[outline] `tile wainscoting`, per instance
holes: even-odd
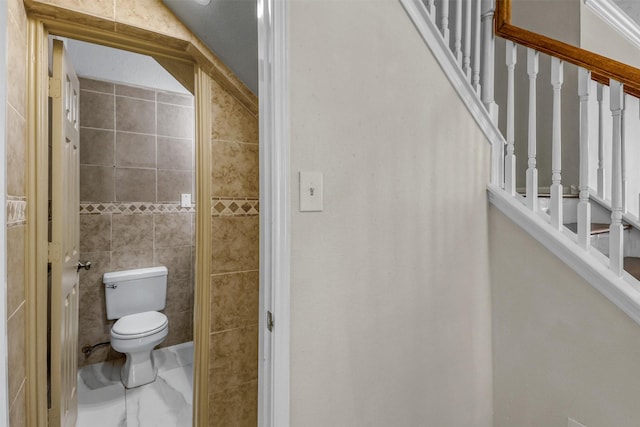
[[[81,241],[81,260],[92,260],[92,268],[88,271],[81,271],[80,282],[80,299],[79,366],[122,357],[107,346],[97,348],[87,357],[81,350],[83,346],[109,341],[111,327],[114,321],[107,320],[102,277],[105,272],[162,265],[168,267],[166,314],[170,323],[169,334],[162,347],[189,341],[193,339],[193,286],[195,249],[194,230],[194,208],[186,208],[183,213],[173,205],[149,204],[128,204],[114,205],[104,204],[106,208],[100,213],[88,213],[88,206],[84,204],[80,217]],[[122,207],[123,211],[115,208]]]

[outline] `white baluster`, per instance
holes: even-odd
[[[604,88],[602,84],[598,83],[597,86],[598,116],[599,129],[598,134],[598,157],[597,180],[597,191],[598,197],[602,200],[606,198],[605,179],[604,154],[604,122],[605,108],[603,100],[603,92]]]
[[[579,68],[578,94],[580,102],[580,110],[579,157],[580,161],[579,168],[579,195],[580,199],[577,210],[578,216],[577,220],[578,244],[587,251],[590,245],[591,223],[591,209],[589,197],[589,107],[588,105],[591,80],[591,72],[583,68]]]
[[[527,206],[534,212],[538,212],[538,172],[536,166],[536,128],[537,124],[536,119],[536,81],[539,67],[538,52],[529,48],[527,50],[527,71],[529,78],[529,100],[528,123],[528,168],[526,172],[526,196]]]
[[[462,67],[462,0],[455,0],[455,30],[454,51],[454,55],[456,58],[458,65]]]
[[[472,29],[471,22],[471,15],[472,5],[470,0],[464,2],[466,6],[465,9],[465,31],[463,63],[463,70],[466,76],[468,82],[471,82],[471,33]]]
[[[610,80],[610,107],[613,121],[612,162],[611,218],[610,233],[610,246],[609,250],[610,268],[617,276],[622,276],[623,268],[623,237],[622,214],[622,166],[621,113],[624,107],[624,85],[614,80]]]
[[[428,9],[432,22],[436,23],[435,22],[436,18],[436,11],[435,4],[435,0],[428,0]]]
[[[449,0],[442,0],[441,28],[442,34],[446,45],[449,47],[450,40],[449,19]]]
[[[472,85],[478,96],[481,97],[480,71],[481,51],[481,0],[475,0],[475,6],[474,29],[475,27],[474,36],[474,52]]]
[[[495,102],[494,96],[494,75],[495,41],[493,24],[493,20],[495,8],[494,0],[482,0],[482,14],[483,52],[482,75],[482,100],[493,121],[497,126],[498,120],[498,106]]]
[[[506,132],[507,152],[505,160],[505,189],[510,195],[515,196],[516,192],[516,177],[515,173],[516,163],[516,157],[514,151],[514,78],[515,67],[517,60],[517,49],[515,44],[510,41],[506,41],[506,63],[508,71],[507,106],[507,127]]]
[[[563,80],[563,61],[552,56],[551,67],[551,83],[553,88],[552,129],[552,183],[550,191],[550,203],[551,223],[554,228],[561,230],[563,225],[563,207],[562,203],[563,189],[561,182],[561,91]]]
[[[622,185],[621,189],[622,193],[622,212],[626,214],[627,212],[627,205],[626,201],[627,197],[627,190],[626,167],[626,135],[625,114],[625,110],[624,106],[625,104],[624,98],[623,100],[623,108],[621,112],[621,163]],[[623,98],[625,97],[625,94],[623,92]]]

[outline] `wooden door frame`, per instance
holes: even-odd
[[[188,64],[192,64],[194,69],[196,186],[196,254],[194,309],[194,368],[193,426],[207,425],[208,413],[208,394],[210,291],[211,206],[210,179],[211,174],[210,153],[211,104],[210,78],[195,58],[187,52],[130,35],[118,34],[114,31],[57,20],[55,11],[48,16],[28,16],[28,77],[27,100],[27,164],[29,209],[27,215],[27,287],[26,291],[27,307],[27,396],[28,426],[47,427],[47,315],[49,302],[47,296],[48,226],[48,35],[53,34]]]
[[[0,201],[2,208],[0,212],[0,248],[0,283],[4,284],[0,286],[0,348],[6,349],[8,341],[7,332],[8,315],[7,310],[7,289],[4,285],[7,281],[6,261],[7,257],[6,243],[7,225],[6,210],[6,173],[1,173],[0,178]],[[0,156],[2,164],[6,164],[5,148],[7,143],[6,120],[7,97],[6,99],[7,61],[6,55],[1,55],[0,60]],[[0,351],[0,425],[9,424],[10,399],[14,396],[8,396],[8,351]],[[6,7],[0,7],[0,26],[2,33],[6,37],[8,31],[7,26],[8,11]],[[6,40],[2,45],[7,46]]]

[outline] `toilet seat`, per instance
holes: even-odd
[[[155,311],[149,311],[125,316],[116,321],[111,330],[111,337],[125,340],[132,339],[139,339],[159,332],[168,327],[168,320],[165,314]]]

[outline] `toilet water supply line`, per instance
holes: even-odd
[[[86,356],[84,357],[89,357],[95,348],[105,345],[109,345],[111,341],[105,341],[107,342],[103,342],[92,345],[86,345],[81,348],[82,353]]]

